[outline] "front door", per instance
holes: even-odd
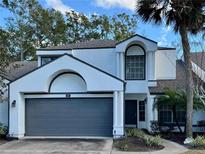
[[[135,125],[137,128],[137,100],[126,100],[125,103],[125,124],[128,125]]]

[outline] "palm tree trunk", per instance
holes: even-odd
[[[185,64],[186,76],[186,88],[187,98],[186,115],[186,137],[192,137],[192,122],[193,104],[193,82],[192,71],[192,67],[190,55],[190,47],[188,37],[187,31],[185,27],[181,26],[179,30],[181,36],[181,40],[183,48],[184,60]]]
[[[173,119],[175,123],[176,121],[176,124],[181,134],[183,133],[178,121],[176,111],[176,106],[174,106],[173,109]]]

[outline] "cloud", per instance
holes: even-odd
[[[134,11],[136,6],[136,0],[96,0],[94,1],[97,6],[105,8],[119,7],[128,9],[129,10]]]
[[[68,6],[64,4],[63,4],[62,0],[45,0],[48,6],[53,8],[54,9],[59,11],[63,14],[66,14],[64,13],[69,12],[73,10],[73,9]]]
[[[168,33],[170,32],[171,28],[170,26],[166,26],[164,22],[164,24],[162,28],[160,39],[158,43],[159,46],[169,46],[170,44],[170,42],[168,42],[167,37]]]

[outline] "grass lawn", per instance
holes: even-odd
[[[189,151],[182,153],[180,154],[205,154],[205,150],[189,150]]]

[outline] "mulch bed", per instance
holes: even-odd
[[[183,143],[185,139],[186,139],[185,134],[175,133],[164,133],[160,134],[161,138],[165,138],[164,139],[172,141],[182,145],[185,143]]]
[[[161,138],[163,138],[174,142],[178,143],[182,145],[184,145],[184,143],[183,143],[186,138],[185,134],[183,133],[184,134],[178,133],[171,132],[173,133],[169,132],[171,133],[162,133],[160,134]],[[204,136],[205,134],[203,133],[193,133],[193,135],[194,139],[197,135]]]
[[[114,144],[113,144],[116,149],[121,151],[125,151],[142,152],[149,152],[163,149],[165,147],[161,145],[159,146],[150,146],[146,145],[144,141],[142,139],[135,137],[128,137],[124,139],[120,139],[114,140]]]
[[[3,143],[9,142],[7,140],[3,139],[0,138],[0,145],[5,144]]]
[[[13,140],[12,138],[8,138],[5,136],[0,136],[0,145],[1,145]]]

